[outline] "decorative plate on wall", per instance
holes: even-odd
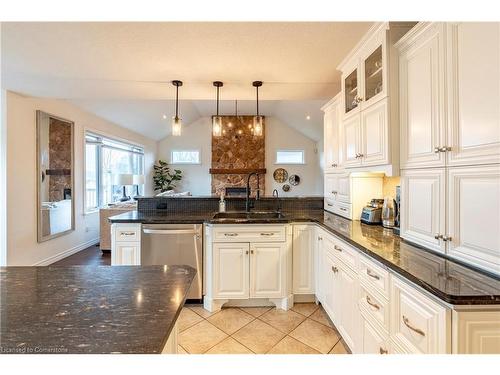
[[[290,185],[286,184],[285,183],[282,187],[282,189],[283,191],[288,192],[290,189]]]
[[[273,176],[274,180],[279,183],[283,183],[287,181],[288,177],[288,173],[285,169],[281,168],[279,168],[274,171]]]
[[[300,178],[299,176],[294,174],[295,175],[291,175],[289,179],[289,183],[293,186],[297,186],[300,182]]]

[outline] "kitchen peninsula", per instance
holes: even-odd
[[[71,266],[67,267],[10,267],[0,268],[1,323],[0,338],[0,354],[31,353],[35,354],[82,353],[94,354],[107,353],[177,353],[177,331],[176,322],[184,304],[186,295],[195,275],[195,270],[186,266],[112,267]]]

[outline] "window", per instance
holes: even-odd
[[[116,174],[125,174],[142,175],[144,172],[144,149],[140,147],[87,132],[85,137],[86,141],[85,150],[85,170],[86,180],[85,191],[85,212],[93,211],[101,207],[119,200],[123,193],[123,187],[118,185],[114,185],[113,181]],[[135,186],[126,186],[126,194],[129,196],[135,196],[137,191]],[[142,184],[139,188],[139,195],[143,194],[144,187]]]
[[[172,150],[171,153],[171,164],[200,164],[200,151],[198,150]]]
[[[276,153],[276,163],[274,164],[305,164],[304,155],[304,151],[302,150],[278,150]]]

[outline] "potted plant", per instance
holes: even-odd
[[[159,160],[157,164],[154,165],[154,175],[153,173],[154,190],[162,192],[175,189],[177,181],[180,181],[182,178],[182,171],[175,169],[172,173],[169,166],[167,162],[163,160]]]

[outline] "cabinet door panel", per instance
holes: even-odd
[[[387,337],[384,335],[377,329],[367,320],[363,319],[363,327],[362,325],[363,333],[363,341],[362,354],[387,354],[388,352]]]
[[[445,243],[439,239],[434,238],[437,234],[445,235],[445,173],[444,169],[429,169],[427,170],[407,170],[402,172],[401,189],[401,237],[410,241],[439,252],[445,252]]]
[[[448,23],[448,77],[450,125],[448,131],[449,145],[452,149],[448,154],[450,165],[488,163],[500,163],[500,23],[476,22]]]
[[[324,296],[324,301],[323,306],[328,315],[332,321],[336,324],[339,322],[339,314],[338,307],[335,300],[338,296],[336,293],[338,287],[335,274],[333,269],[337,268],[336,263],[332,257],[327,255],[324,248],[322,271],[322,280]],[[328,245],[327,241],[323,238],[323,247]]]
[[[362,161],[363,165],[378,165],[388,163],[388,134],[387,111],[387,100],[382,100],[381,102],[377,103],[362,111],[361,113],[362,155],[363,153]]]
[[[293,294],[313,294],[315,290],[314,285],[314,266],[313,251],[315,244],[315,230],[314,226],[308,225],[294,225],[293,230]]]
[[[485,167],[472,167],[450,168],[448,172],[448,236],[450,237],[448,253],[453,256],[500,274],[500,240],[499,236],[500,220],[500,171],[500,165]]]
[[[283,297],[285,293],[284,289],[286,274],[286,266],[285,253],[286,243],[252,243],[250,246],[251,259],[250,260],[250,297],[263,298]]]
[[[213,248],[214,258],[213,262],[214,296],[218,298],[232,298],[236,299],[249,297],[249,243],[214,243]]]
[[[339,118],[340,120],[339,111],[339,103],[335,102],[325,109],[324,122],[324,143],[325,165],[325,172],[333,172],[337,170],[339,166]]]
[[[342,125],[343,129],[343,164],[345,166],[356,166],[361,164],[361,158],[357,157],[358,154],[361,153],[360,148],[360,115],[355,115],[345,120]]]
[[[357,275],[339,266],[337,274],[339,288],[335,291],[339,292],[335,297],[335,303],[340,307],[340,324],[337,326],[344,340],[354,354],[359,351],[359,341],[360,331],[359,333],[360,314],[357,301],[358,291],[358,282]]]
[[[338,191],[338,174],[325,174],[324,179],[325,177],[325,192],[324,190],[325,197],[327,197],[334,200],[336,199],[336,195]]]
[[[338,186],[337,190],[336,199],[341,202],[347,203],[351,203],[351,180],[350,175],[349,173],[345,173],[343,174],[342,174],[337,177],[338,181]]]
[[[140,242],[115,242],[115,245],[113,251],[116,254],[113,254],[113,265],[140,265],[140,259],[141,261],[140,252]]]
[[[445,110],[444,101],[444,65],[443,32],[442,27],[436,24],[431,26],[419,36],[416,41],[402,50],[399,57],[400,67],[399,77],[400,83],[400,115],[401,137],[401,168],[424,166],[443,166],[445,162],[444,153],[435,152],[435,147],[445,146],[444,117]]]

